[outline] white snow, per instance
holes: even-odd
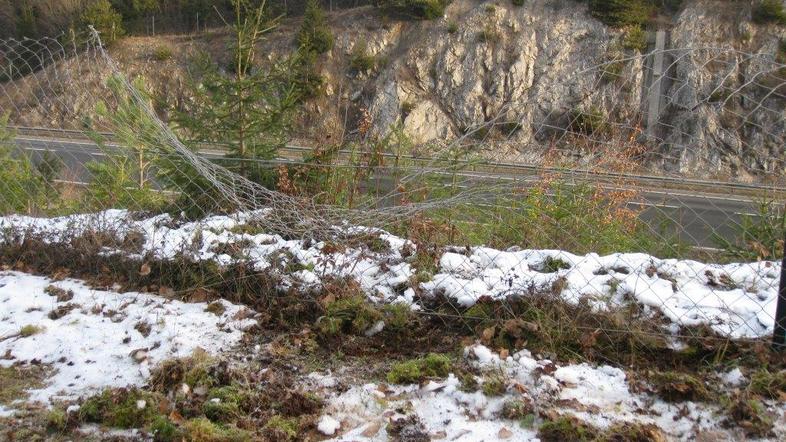
[[[254,324],[253,313],[246,308],[221,300],[226,310],[220,315],[205,311],[206,303],[184,303],[153,295],[133,292],[125,293],[91,289],[78,280],[54,281],[48,278],[16,272],[2,272],[0,276],[0,355],[10,355],[0,360],[0,365],[7,367],[16,364],[40,363],[49,365],[54,369],[43,388],[30,391],[30,400],[46,403],[56,399],[70,399],[94,393],[106,387],[119,387],[143,384],[156,363],[169,358],[188,356],[198,347],[210,353],[227,350],[239,342],[244,330]],[[73,293],[73,299],[60,302],[44,291],[50,285]],[[28,337],[16,336],[26,324],[41,327],[41,331]],[[57,319],[50,319],[49,314],[56,308],[73,308]],[[143,335],[144,328],[149,326],[149,334]]]
[[[340,427],[340,422],[328,415],[323,415],[320,419],[318,423],[317,429],[322,433],[329,436],[334,434]]]
[[[508,387],[505,395],[489,397],[478,391],[469,393],[461,391],[459,380],[452,374],[442,381],[429,381],[426,385],[391,386],[383,384],[364,384],[334,394],[325,408],[324,415],[342,423],[341,432],[332,441],[385,441],[390,439],[384,428],[391,422],[415,414],[432,440],[488,441],[505,440],[537,441],[537,427],[543,422],[538,416],[538,410],[556,410],[561,414],[571,414],[602,429],[623,422],[657,425],[669,440],[693,440],[699,432],[705,431],[723,440],[734,440],[738,434],[723,426],[720,405],[708,403],[667,403],[654,396],[629,391],[624,371],[610,366],[593,366],[587,363],[560,366],[548,360],[535,358],[527,349],[503,359],[484,346],[476,344],[465,348],[464,357],[483,371],[504,376]],[[535,405],[533,426],[524,428],[519,421],[505,419],[501,414],[505,402],[513,400],[527,401]],[[786,405],[772,402],[771,407],[776,417],[773,441],[786,437]]]
[[[22,216],[0,217],[0,229],[10,229],[22,235],[38,234],[55,243],[88,231],[104,229],[121,239],[134,232],[144,239],[141,250],[134,252],[107,249],[106,254],[123,253],[140,258],[147,253],[164,260],[181,256],[195,260],[214,260],[223,266],[242,261],[251,262],[257,270],[276,269],[283,288],[298,287],[305,289],[318,287],[326,277],[353,277],[372,301],[406,303],[419,309],[416,292],[425,297],[441,294],[464,306],[471,306],[482,298],[497,300],[537,293],[551,293],[559,287],[557,295],[567,302],[576,303],[583,300],[598,310],[611,310],[635,302],[642,306],[645,315],[660,315],[675,325],[667,330],[676,334],[681,326],[707,325],[721,335],[736,338],[762,337],[773,332],[780,264],[772,262],[709,264],[688,260],[660,259],[642,253],[619,253],[603,256],[591,253],[583,256],[557,250],[529,250],[505,251],[484,247],[448,248],[439,261],[441,270],[430,280],[413,287],[411,283],[414,271],[402,250],[415,248],[411,242],[377,229],[354,227],[336,227],[336,231],[374,233],[391,246],[389,251],[372,251],[365,247],[351,248],[339,251],[325,249],[326,243],[284,239],[278,235],[245,233],[235,228],[265,215],[265,211],[207,218],[196,222],[178,223],[168,214],[138,220],[135,214],[121,210],[110,210],[99,213],[47,219]],[[237,244],[239,251],[234,257],[224,253],[226,244]],[[549,268],[548,261],[565,263],[566,268]]]

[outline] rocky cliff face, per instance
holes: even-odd
[[[373,134],[382,136],[399,124],[415,143],[444,142],[482,127],[478,134],[497,158],[537,160],[546,149],[557,147],[582,157],[595,144],[619,143],[622,138],[638,145],[650,168],[705,176],[730,173],[741,176],[757,171],[780,172],[783,165],[785,75],[777,61],[780,41],[786,38],[786,28],[776,25],[753,25],[750,20],[749,5],[719,1],[688,1],[678,16],[661,18],[661,29],[666,32],[662,81],[652,81],[653,59],[624,46],[625,31],[612,29],[589,16],[584,2],[533,0],[523,6],[456,0],[447,10],[444,18],[432,22],[400,23],[339,40],[336,50],[348,53],[359,38],[368,41],[369,52],[387,63],[370,76],[357,76],[350,83],[364,90],[360,103],[369,109]],[[646,125],[649,101],[659,96],[659,117],[649,129]],[[603,132],[584,127],[588,116],[607,126]],[[652,32],[647,50],[655,49]]]
[[[777,25],[759,26],[751,23],[749,8],[731,8],[718,1],[689,2],[676,19],[671,34],[671,47],[678,48],[671,57],[671,86],[664,91],[666,104],[659,128],[665,142],[659,147],[666,159],[664,167],[681,171],[729,172],[738,176],[757,171],[783,173],[786,127],[786,78],[784,42],[786,38],[786,27]]]

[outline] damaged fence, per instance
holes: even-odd
[[[507,108],[493,119],[466,127],[458,139],[425,145],[413,143],[398,126],[383,134],[371,134],[361,119],[353,135],[337,145],[297,146],[278,138],[216,141],[197,137],[199,130],[180,124],[189,107],[163,104],[141,79],[123,71],[94,36],[83,43],[59,39],[0,40],[0,254],[5,269],[83,278],[109,288],[114,285],[191,300],[226,298],[276,310],[278,293],[296,293],[317,316],[316,328],[328,335],[344,330],[369,336],[394,330],[399,308],[474,330],[488,346],[537,341],[544,350],[613,358],[620,346],[644,352],[687,349],[696,343],[784,341],[783,294],[779,295],[784,241],[786,187],[783,182],[786,93],[786,67],[776,55],[743,53],[727,48],[670,49],[657,54],[624,53],[564,80],[575,105],[548,109],[531,124],[522,125],[519,110]],[[484,154],[493,151],[517,151],[516,158],[502,161]],[[653,81],[652,56],[667,60]],[[363,311],[359,300],[391,309]],[[208,130],[228,113],[203,123]],[[273,99],[250,105],[269,106]]]

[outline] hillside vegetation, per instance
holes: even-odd
[[[420,154],[437,149],[431,145],[462,138],[481,146],[485,156],[505,160],[541,161],[558,140],[559,161],[575,161],[584,166],[603,157],[604,146],[624,144],[612,150],[638,152],[638,162],[648,171],[710,176],[734,176],[747,181],[780,169],[784,163],[779,152],[784,129],[777,124],[779,109],[784,109],[783,72],[776,65],[786,59],[786,31],[783,5],[780,1],[658,0],[544,0],[480,2],[472,0],[379,0],[372,6],[341,9],[350,2],[287,2],[268,0],[265,11],[269,20],[278,17],[277,26],[256,43],[259,68],[284,59],[292,63],[289,73],[298,95],[283,137],[304,145],[333,145],[366,138],[383,139],[400,129],[410,145],[409,153]],[[232,43],[228,30],[236,20],[231,1],[71,1],[15,2],[0,0],[0,33],[17,36],[61,35],[60,39],[83,38],[86,23],[95,24],[111,54],[130,76],[142,75],[162,119],[172,121],[195,99],[193,86],[201,81],[205,58],[218,70],[232,76]],[[652,49],[655,28],[670,31],[667,48],[717,48],[691,57],[665,60],[672,82],[661,91],[665,112],[645,143],[640,136],[646,121],[647,52]],[[62,98],[72,109],[28,109],[0,98],[4,109],[20,108],[9,117],[13,125],[78,127],[81,122],[52,116],[78,109],[89,114],[94,111],[78,96]],[[86,75],[79,86],[95,92],[101,79]],[[747,53],[762,55],[767,64],[746,62]],[[37,68],[34,56],[22,66]],[[54,91],[67,96],[74,91]]]

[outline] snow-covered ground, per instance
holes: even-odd
[[[206,303],[185,303],[147,294],[95,290],[76,280],[54,281],[50,279],[17,272],[1,272],[0,277],[0,366],[44,364],[52,367],[51,375],[41,388],[30,391],[30,400],[47,404],[56,399],[71,399],[97,392],[106,387],[120,387],[144,384],[155,364],[165,359],[190,355],[198,347],[212,354],[228,349],[238,343],[245,329],[255,324],[252,310],[223,301],[218,301],[225,308],[206,311]],[[27,326],[37,327],[29,336],[20,335],[20,330]]]
[[[264,217],[264,212],[212,217],[197,222],[177,223],[168,214],[141,219],[134,214],[120,210],[109,210],[101,213],[48,219],[14,216],[0,218],[0,229],[43,236],[54,242],[90,231],[111,231],[121,239],[132,234],[144,238],[139,251],[106,250],[106,253],[124,253],[133,257],[148,255],[161,259],[172,259],[178,256],[196,260],[213,260],[223,265],[241,261],[251,262],[258,270],[280,269],[282,286],[316,287],[326,277],[350,277],[357,280],[370,299],[376,302],[402,302],[418,307],[415,287],[425,297],[441,294],[464,306],[471,306],[481,298],[497,300],[539,292],[555,292],[565,301],[575,303],[584,300],[598,310],[609,310],[634,302],[642,305],[645,313],[662,316],[672,324],[668,331],[677,332],[681,326],[708,325],[721,335],[733,337],[760,337],[773,333],[780,263],[770,262],[709,264],[688,260],[662,259],[639,253],[619,253],[603,256],[595,254],[577,255],[557,250],[498,250],[484,247],[450,248],[441,257],[438,271],[427,280],[412,288],[415,247],[411,242],[380,230],[342,227],[338,229],[377,234],[390,249],[358,247],[338,251],[322,242],[284,239],[274,234],[245,232],[240,227],[256,217]],[[236,246],[231,257],[227,252],[229,243]]]
[[[424,299],[441,294],[468,308],[482,299],[500,300],[542,292],[553,293],[569,303],[586,302],[600,311],[637,303],[645,312],[668,320],[667,332],[678,332],[680,326],[708,325],[721,334],[736,337],[758,337],[772,333],[780,264],[769,262],[717,265],[686,260],[660,259],[645,254],[577,255],[557,250],[499,250],[483,247],[445,248],[436,271],[424,278],[414,266],[416,247],[407,240],[376,229],[336,227],[345,231],[378,235],[380,242],[341,249],[324,242],[291,239],[242,227],[263,213],[211,217],[197,222],[181,223],[166,215],[143,218],[125,211],[112,210],[101,213],[48,219],[18,216],[0,217],[0,231],[38,236],[54,243],[92,231],[106,231],[121,240],[135,237],[135,249],[105,249],[102,254],[123,254],[132,259],[173,259],[212,260],[223,266],[246,261],[262,272],[279,272],[282,288],[316,289],[327,277],[354,277],[372,302],[402,302],[419,309]],[[310,374],[302,385],[329,398],[317,427],[324,434],[343,441],[388,441],[387,425],[400,418],[418,416],[413,428],[435,439],[463,441],[490,440],[530,440],[536,438],[540,411],[549,410],[574,415],[602,429],[621,422],[656,424],[669,439],[691,439],[702,433],[720,440],[741,435],[724,427],[720,404],[692,402],[670,403],[630,387],[625,372],[615,367],[584,364],[562,365],[538,357],[525,350],[503,357],[478,344],[466,348],[464,357],[483,371],[493,373],[505,380],[505,393],[488,397],[480,391],[464,392],[456,375],[419,385],[393,386],[384,383],[342,386],[346,381],[330,374]],[[165,359],[190,355],[197,347],[216,354],[234,347],[254,321],[254,311],[220,300],[223,309],[207,311],[205,303],[184,303],[149,294],[92,289],[78,280],[58,280],[9,271],[0,273],[0,366],[43,364],[53,367],[42,388],[31,390],[30,400],[43,402],[84,396],[105,388],[144,384],[154,364]],[[514,399],[536,407],[527,423],[502,417],[503,406]],[[767,411],[775,418],[775,440],[786,438],[786,403],[766,402]],[[732,389],[740,380],[740,370],[717,374]],[[40,328],[26,337],[19,333],[28,324]]]
[[[394,386],[383,384],[370,384],[355,386],[343,392],[335,392],[324,411],[321,431],[339,441],[389,441],[385,430],[390,422],[415,414],[422,425],[421,431],[434,439],[456,441],[537,440],[537,428],[541,422],[535,415],[544,410],[557,410],[559,414],[572,415],[602,430],[619,423],[655,424],[668,440],[694,440],[701,435],[718,440],[737,440],[744,436],[738,430],[724,427],[722,409],[716,404],[694,402],[668,403],[654,396],[632,392],[627,385],[625,372],[615,367],[583,364],[561,366],[548,360],[538,359],[525,350],[503,359],[481,344],[465,348],[465,357],[478,367],[505,379],[506,391],[503,395],[489,397],[479,391],[464,392],[458,379],[451,374],[447,379],[429,382],[423,385]],[[505,418],[502,413],[505,402],[520,401],[534,405],[533,419],[526,421]],[[786,435],[786,404],[771,402],[766,405],[767,411],[776,417],[772,440],[782,440]],[[732,372],[727,378],[731,390],[739,376]],[[324,385],[332,385],[330,378],[312,374]]]

